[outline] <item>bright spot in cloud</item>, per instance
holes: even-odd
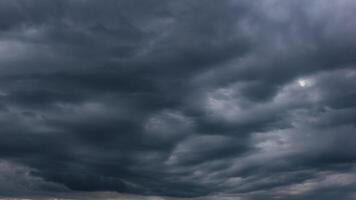
[[[303,87],[307,87],[311,85],[310,81],[303,79],[299,79],[298,82],[299,86]]]

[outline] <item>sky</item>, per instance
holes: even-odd
[[[109,0],[1,0],[0,5],[0,199],[87,199],[168,200],[186,199],[199,200],[356,200],[356,0]]]

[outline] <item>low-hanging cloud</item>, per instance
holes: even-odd
[[[334,199],[351,200],[356,197],[356,134],[356,49],[355,2],[351,0],[330,1],[314,0],[273,0],[171,1],[155,0],[83,1],[5,0],[0,3],[0,197],[49,198],[55,197],[88,198],[171,199],[187,197],[197,199],[229,199],[248,200],[271,199]]]

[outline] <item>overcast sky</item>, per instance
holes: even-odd
[[[0,0],[0,197],[36,199],[59,198],[82,199],[168,200],[183,198],[201,200],[356,200],[356,0],[95,0]]]

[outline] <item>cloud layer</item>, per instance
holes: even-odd
[[[115,193],[139,195],[131,198],[162,198],[185,197],[201,199],[227,198],[241,200],[278,199],[334,199],[351,200],[356,198],[356,56],[355,0],[302,0],[298,1],[286,0],[220,0],[182,1],[164,0],[121,0],[117,1],[65,0],[46,1],[42,0],[13,1],[5,0],[0,3],[0,197],[53,197],[64,194],[78,196],[91,193],[98,198]]]

